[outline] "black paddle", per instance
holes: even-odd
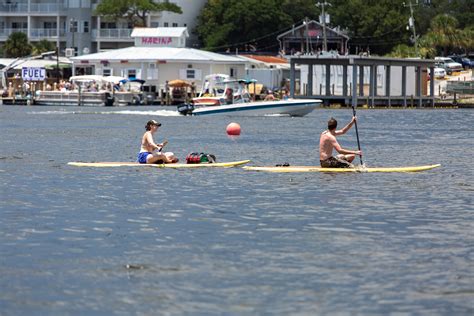
[[[360,144],[358,131],[357,120],[353,123],[355,123],[356,136],[357,138],[358,150],[361,151],[361,149]],[[356,115],[356,111],[354,105],[352,105],[353,113],[354,118]],[[362,155],[358,156],[360,157],[360,162],[363,167]]]

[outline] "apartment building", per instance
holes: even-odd
[[[107,21],[94,13],[100,0],[5,0],[0,2],[0,47],[13,32],[23,32],[27,34],[30,42],[34,43],[43,39],[55,42],[61,53],[70,56],[75,56],[128,47],[134,45],[134,39],[130,36],[134,27],[125,21]],[[188,46],[195,47],[197,42],[192,32],[197,22],[197,17],[208,0],[171,0],[182,8],[183,14],[178,14],[167,12],[155,13],[148,16],[147,27],[187,27],[191,35],[187,42]],[[169,0],[154,0],[158,2],[164,2]]]

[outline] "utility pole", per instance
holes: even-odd
[[[402,4],[406,7],[408,6],[410,9],[410,15],[408,27],[412,29],[413,35],[413,40],[415,48],[415,53],[418,58],[418,51],[417,38],[415,26],[414,14],[413,9],[413,5],[411,0],[409,0],[409,1],[408,5],[404,3]],[[418,0],[416,0],[416,5],[418,5]]]
[[[323,33],[323,51],[326,51],[327,53],[327,45],[326,26],[326,19],[325,6],[331,6],[331,4],[329,2],[325,1],[324,2],[320,2],[316,3],[316,6],[321,7],[322,11],[322,15]]]

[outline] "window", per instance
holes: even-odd
[[[158,70],[155,63],[149,63],[148,66],[147,75],[147,79],[150,80],[154,80],[158,79]]]
[[[159,22],[151,22],[150,25],[150,27],[154,28],[159,27]]]
[[[180,69],[179,74],[179,78],[185,80],[201,80],[202,76],[202,71],[199,69]]]
[[[69,6],[67,7],[72,8],[80,8],[80,0],[69,0]]]
[[[55,22],[44,22],[43,24],[43,28],[46,29],[56,29],[57,25],[57,23]]]
[[[136,69],[128,69],[127,76],[128,78],[132,78],[135,79],[136,77],[136,73],[137,75]]]
[[[237,69],[233,68],[230,68],[230,77],[237,78]]]
[[[116,23],[114,22],[101,22],[100,24],[100,28],[103,29],[116,29],[117,27]]]
[[[113,73],[111,68],[103,68],[103,76],[111,76],[112,74]]]
[[[172,27],[178,27],[178,23],[172,23]]]
[[[187,69],[186,74],[186,78],[189,79],[195,79],[195,70],[193,69]]]
[[[88,33],[89,31],[89,21],[82,21],[82,25],[83,31],[84,33]]]
[[[27,22],[12,22],[12,24],[11,24],[13,29],[27,29]]]
[[[169,23],[168,22],[164,22],[164,27],[168,27],[169,25]]]

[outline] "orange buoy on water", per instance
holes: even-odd
[[[226,130],[227,134],[230,135],[240,135],[241,131],[241,128],[239,124],[234,122],[228,124]]]

